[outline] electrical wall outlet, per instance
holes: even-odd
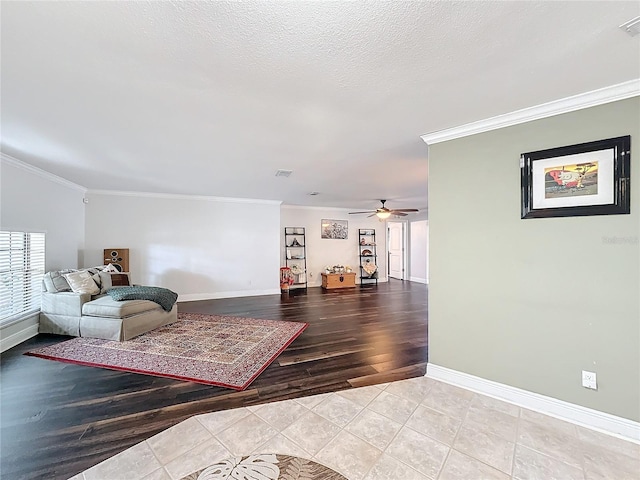
[[[597,386],[596,373],[594,372],[582,371],[582,386],[590,389],[597,390]]]

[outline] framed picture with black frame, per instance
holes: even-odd
[[[521,219],[536,218],[599,215],[630,214],[630,136],[612,138],[521,154]]]

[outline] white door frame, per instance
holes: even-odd
[[[403,220],[397,221],[387,221],[386,232],[387,242],[386,249],[387,253],[386,257],[387,267],[387,276],[389,276],[390,269],[389,252],[390,243],[389,226],[391,224],[398,224],[402,226],[401,230],[402,238],[401,240],[402,246],[401,263],[402,261],[401,274],[400,280],[408,280],[407,261],[407,255],[408,251],[407,238],[408,222]]]

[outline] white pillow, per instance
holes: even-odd
[[[119,271],[113,264],[109,264],[101,271],[104,272],[110,272],[119,273]]]
[[[78,272],[69,273],[63,275],[69,284],[73,292],[78,293],[84,293],[94,295],[99,293],[100,289],[93,279],[91,274],[86,271],[80,271]]]

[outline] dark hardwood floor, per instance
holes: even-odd
[[[65,340],[70,337],[39,335],[2,354],[0,390],[0,475],[2,479],[66,479],[186,419],[192,415],[380,383],[424,375],[427,361],[427,285],[393,280],[364,288],[325,291],[318,287],[287,294],[181,303],[179,312],[212,313],[248,317],[309,322],[309,327],[243,392],[189,382],[62,363],[23,355],[27,350]]]

